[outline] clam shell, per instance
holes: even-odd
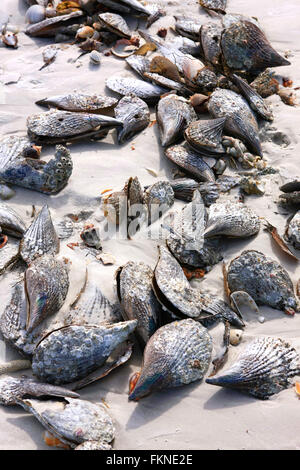
[[[195,111],[184,98],[171,94],[160,99],[157,109],[157,122],[159,127],[161,144],[165,147],[182,137],[183,132],[186,126],[197,119]]]
[[[73,325],[61,328],[51,333],[40,342],[34,351],[32,363],[32,369],[35,376],[49,383],[58,384],[69,383],[83,378],[102,365],[117,347],[117,346],[126,341],[137,325],[137,321],[129,321],[119,323],[94,326],[85,326]]]
[[[128,140],[130,140],[134,135],[143,130],[149,125],[150,121],[150,112],[148,106],[144,101],[139,98],[135,96],[124,96],[119,102],[115,109],[115,118],[123,122],[123,127],[118,130],[118,142],[121,144]]]
[[[225,13],[227,5],[227,0],[199,0],[200,5],[204,8],[218,12],[223,13]]]
[[[209,211],[209,215],[207,225],[204,234],[205,238],[209,238],[219,236],[223,236],[243,238],[255,235],[260,230],[260,219],[251,209],[242,203],[229,201],[224,203],[216,203],[210,206]]]
[[[21,238],[26,230],[26,226],[20,216],[11,207],[4,203],[0,203],[0,226],[4,234],[10,235],[16,238]]]
[[[147,79],[152,82],[160,86],[162,86],[169,89],[170,90],[175,90],[180,93],[184,95],[189,95],[193,93],[184,85],[182,84],[156,73],[145,72],[144,75],[145,79]]]
[[[73,448],[80,444],[91,441],[96,441],[100,443],[107,444],[113,441],[115,434],[115,430],[112,420],[103,405],[79,399],[69,398],[65,398],[64,402],[49,400],[43,401],[31,399],[18,400],[18,404],[22,406],[25,410],[33,414],[44,427],[53,435],[62,442]]]
[[[24,261],[29,264],[36,258],[45,254],[56,254],[59,250],[59,240],[54,228],[49,210],[47,205],[45,205],[38,214],[24,235],[20,245],[20,254]]]
[[[129,57],[125,59],[127,64],[140,76],[144,79],[144,73],[150,71],[150,60],[145,57],[138,55],[133,54]]]
[[[26,326],[26,330],[29,332],[33,331],[42,321],[57,312],[62,306],[66,298],[69,286],[69,280],[67,267],[63,262],[56,259],[51,255],[44,255],[31,262],[30,267],[26,270],[25,277],[25,283],[28,302],[28,310]]]
[[[164,151],[167,158],[180,167],[187,175],[192,177],[199,181],[205,182],[208,181],[212,182],[215,181],[215,177],[213,171],[205,161],[195,152],[186,146],[177,145],[168,148]]]
[[[185,138],[189,145],[194,149],[202,154],[210,156],[210,155],[214,156],[217,154],[224,154],[225,150],[221,142],[222,140],[222,134],[226,119],[225,117],[211,120],[201,120],[193,122],[187,127],[184,133]]]
[[[98,16],[100,22],[102,26],[103,26],[110,31],[118,36],[130,39],[132,34],[125,20],[119,15],[114,13],[106,12],[108,13],[103,13]]]
[[[288,225],[286,232],[286,237],[291,244],[297,249],[300,249],[300,211],[298,211],[292,218],[289,222]]]
[[[78,92],[74,93],[69,93],[65,95],[60,95],[54,96],[37,101],[36,104],[43,106],[49,107],[53,107],[67,111],[78,112],[96,113],[100,113],[104,111],[108,111],[112,109],[117,105],[118,101],[116,98],[98,94],[93,94]]]
[[[293,284],[286,270],[282,268],[278,262],[266,257],[263,253],[253,250],[243,251],[241,255],[231,261],[229,266],[227,279],[229,288],[231,292],[240,291],[246,291],[254,300],[259,305],[267,305],[273,308],[284,311],[291,314],[299,310],[298,302],[295,296],[293,288]]]
[[[257,155],[262,156],[262,151],[258,133],[258,125],[254,114],[245,99],[233,91],[232,90],[216,89],[212,94],[208,103],[208,109],[214,118],[226,117],[224,128],[224,130],[245,142],[250,151]]]
[[[29,36],[38,37],[48,37],[55,36],[58,28],[63,25],[69,24],[75,19],[83,15],[83,12],[79,10],[69,14],[48,18],[44,20],[34,24],[30,25],[26,28],[26,32]]]
[[[152,287],[153,270],[149,266],[142,262],[138,263],[130,261],[120,268],[117,272],[118,296],[123,309],[122,313],[124,320],[132,320],[136,319],[138,321],[136,329],[136,333],[144,346],[149,339],[156,330],[158,326],[160,307],[153,292]]]
[[[167,58],[162,56],[156,56],[151,60],[150,67],[150,72],[156,74],[162,75],[164,77],[176,82],[181,82],[181,78],[177,68],[176,65]]]
[[[202,24],[201,20],[197,18],[188,17],[184,16],[174,16],[174,17],[176,21],[175,25],[175,29],[177,33],[181,35],[191,39],[195,41],[199,41],[199,30]]]
[[[272,112],[261,96],[244,80],[235,74],[232,74],[231,79],[238,87],[241,93],[245,98],[248,102],[250,106],[259,116],[268,121],[273,121],[273,116]]]
[[[126,76],[121,76],[117,75],[107,79],[106,86],[113,91],[121,95],[128,95],[132,94],[148,102],[157,101],[161,95],[167,92],[167,89],[147,82],[130,77]]]
[[[221,44],[223,58],[227,66],[234,70],[244,70],[248,72],[255,72],[262,71],[269,67],[274,67],[288,65],[291,63],[279,55],[273,48],[260,28],[250,21],[240,20],[241,21],[235,22],[225,29],[222,35]]]
[[[300,203],[300,191],[292,191],[294,192],[285,193],[280,195],[279,197],[281,201],[282,202],[288,204],[299,205]]]
[[[267,399],[274,394],[278,393],[292,385],[290,379],[294,376],[300,374],[300,359],[295,349],[291,347],[287,342],[279,338],[267,337],[259,337],[251,341],[230,368],[213,377],[206,379],[206,383],[236,389],[250,394],[257,398],[263,399]]]
[[[156,332],[150,339],[145,348],[141,374],[133,390],[129,396],[129,400],[137,400],[155,391],[162,389],[182,386],[203,378],[209,366],[211,360],[212,346],[212,341],[210,336],[206,329],[201,325],[193,320],[188,319],[186,320],[176,321],[161,327]]]
[[[174,192],[169,182],[165,181],[160,181],[148,187],[144,194],[144,203],[147,207],[148,211],[148,223],[149,225],[153,223],[165,212],[174,204]]]

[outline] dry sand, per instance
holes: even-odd
[[[99,401],[105,399],[118,428],[114,449],[300,449],[300,404],[293,389],[286,390],[266,401],[260,401],[240,393],[217,388],[204,383],[196,383],[177,389],[157,393],[136,403],[128,402],[127,393],[129,376],[141,365],[141,356],[138,347],[128,364],[118,369],[101,381],[88,387],[81,392],[82,398]],[[159,145],[156,126],[147,129],[133,139],[135,151],[131,149],[132,142],[122,146],[116,145],[114,132],[98,143],[82,143],[71,146],[74,169],[67,187],[58,196],[48,197],[32,191],[16,188],[16,195],[9,203],[29,222],[32,203],[38,208],[47,203],[55,220],[67,213],[89,208],[98,208],[100,192],[107,188],[120,189],[129,176],[137,176],[145,186],[158,180],[145,169],[150,167],[158,173],[160,178],[171,177],[171,166],[164,157]],[[104,57],[99,68],[90,66],[87,55],[74,64],[69,60],[78,56],[77,46],[61,46],[55,63],[39,72],[42,62],[42,48],[51,41],[31,38],[20,32],[18,50],[0,49],[0,82],[8,83],[1,88],[0,116],[1,134],[26,134],[26,116],[42,110],[33,103],[44,97],[74,90],[105,92],[105,79],[120,70],[127,69],[122,61],[114,57]],[[284,175],[298,175],[300,107],[285,106],[277,95],[268,99],[273,108],[275,118],[272,126],[287,135],[290,141],[289,146],[279,145],[271,141],[263,143],[263,150],[269,164],[280,170],[280,174],[270,180],[264,197],[249,196],[246,201],[259,215],[264,216],[283,233],[288,213],[277,206],[280,185]],[[278,69],[278,73],[291,77],[295,86],[300,86],[300,53],[299,49],[300,7],[299,0],[268,0],[262,1],[228,0],[228,11],[256,16],[273,45],[281,54],[290,49],[292,66]],[[130,260],[142,260],[154,267],[157,257],[156,242],[147,240],[125,241],[103,241],[103,251],[113,253],[116,259],[116,266],[103,266],[97,262],[91,263],[92,274],[110,300],[116,301],[113,276],[116,267]],[[33,417],[16,407],[8,408],[1,407],[0,412],[0,449],[46,449],[42,436],[43,428]],[[289,317],[277,311],[262,306],[261,313],[267,319],[262,325],[255,320],[247,322],[245,338],[261,334],[287,338],[300,350],[300,315]],[[250,240],[226,242],[225,261],[229,261],[244,249],[257,249],[280,261],[288,271],[295,284],[300,277],[300,271],[297,265],[275,247],[268,234],[262,230],[256,238]],[[150,31],[156,33],[159,27],[174,25],[173,14],[201,15],[204,23],[210,19],[195,1],[175,1],[165,2],[168,14],[152,26]],[[1,0],[0,21],[4,21],[7,14],[11,15],[10,23],[19,25],[23,31],[25,9],[23,0]],[[224,295],[220,263],[204,279],[200,286],[219,295]],[[73,258],[73,276],[82,281],[86,261],[64,246],[61,253]],[[1,311],[9,295],[9,289],[14,278],[9,275],[2,278],[0,285]],[[1,342],[0,361],[18,356]],[[45,155],[51,155],[53,148],[45,149]]]

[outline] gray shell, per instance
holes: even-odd
[[[16,136],[4,137],[0,143],[0,178],[4,181],[23,187],[41,192],[47,194],[55,194],[65,187],[72,173],[73,166],[69,150],[60,145],[56,147],[55,156],[46,163],[45,161],[26,157],[26,150],[32,148],[30,142],[27,138]]]
[[[23,398],[25,395],[34,397],[45,396],[67,397],[78,398],[78,394],[67,389],[60,387],[42,383],[36,381],[31,378],[24,376],[20,378],[7,376],[0,376],[0,403],[4,405],[16,405],[18,399]]]
[[[21,238],[26,230],[26,226],[20,216],[11,207],[4,203],[0,203],[0,227],[4,234],[10,235],[16,238]]]
[[[245,98],[249,104],[253,111],[255,111],[259,116],[268,121],[273,121],[273,116],[272,112],[269,107],[264,100],[247,82],[237,75],[233,74],[230,78],[238,87],[241,93]]]
[[[69,111],[52,110],[46,113],[36,114],[27,118],[27,125],[28,135],[37,142],[42,143],[57,143],[82,139],[90,137],[99,138],[105,136],[110,128],[118,127],[124,124],[112,117],[93,114],[68,112]]]
[[[174,192],[171,185],[168,181],[160,181],[148,187],[144,194],[144,204],[146,205],[148,212],[148,223],[149,225],[153,223],[165,212],[174,204]]]
[[[168,91],[167,89],[138,79],[126,76],[117,75],[107,79],[106,86],[111,90],[121,95],[127,95],[132,94],[148,102],[157,101],[160,97],[160,96]]]
[[[193,197],[195,190],[199,188],[199,183],[193,179],[189,178],[177,178],[172,181],[170,181],[170,183],[173,189],[174,193],[176,199],[178,199],[189,202],[193,199]]]
[[[183,95],[191,95],[192,93],[186,86],[162,75],[157,73],[145,72],[144,75],[145,79],[147,79],[152,82],[156,84],[169,89],[170,90],[175,90],[179,93]]]
[[[98,15],[99,20],[101,25],[103,26],[110,31],[120,37],[130,39],[132,34],[126,22],[123,18],[123,17],[117,14],[108,12],[107,13],[103,13]]]
[[[118,295],[122,308],[122,312],[124,320],[131,320],[136,319],[138,322],[136,332],[143,344],[147,343],[149,339],[156,330],[158,325],[160,306],[153,292],[152,287],[153,270],[149,266],[142,262],[138,263],[130,261],[120,268],[117,273]]]
[[[184,129],[193,121],[197,120],[197,116],[192,106],[183,98],[173,94],[170,94],[160,99],[157,109],[157,122],[159,127],[161,143],[163,147],[170,145],[182,137]]]
[[[219,156],[225,153],[225,150],[222,144],[222,136],[224,125],[225,125],[226,117],[216,119],[208,120],[201,120],[193,122],[187,127],[184,133],[185,138],[189,145],[195,150],[200,152],[201,154],[209,156]]]
[[[222,26],[218,23],[214,22],[209,22],[201,26],[200,33],[200,39],[201,45],[205,59],[213,65],[215,66],[219,65],[221,50],[220,45],[221,35],[223,30]]]
[[[61,15],[49,18],[47,18],[41,22],[30,25],[28,25],[25,32],[30,36],[37,37],[50,37],[55,36],[58,30],[61,26],[65,26],[70,23],[76,18],[83,16],[83,11],[76,11],[66,15]]]
[[[83,111],[89,113],[100,112],[107,111],[113,109],[119,101],[115,98],[99,94],[91,94],[80,92],[75,92],[62,95],[58,95],[43,99],[36,102],[36,104],[48,107],[49,106],[68,111],[77,112]]]
[[[148,106],[144,101],[139,98],[135,96],[124,96],[119,102],[115,109],[115,117],[119,120],[123,122],[123,127],[118,130],[118,142],[121,144],[130,139],[136,134],[140,132],[146,128],[150,122],[150,112]]]
[[[32,332],[42,321],[57,312],[63,305],[67,295],[69,284],[68,270],[64,262],[56,259],[51,255],[45,255],[32,261],[25,273],[25,283],[28,302],[28,312],[26,328],[28,332]]]
[[[262,156],[261,146],[258,134],[258,125],[254,114],[247,102],[243,97],[231,90],[219,89],[218,87],[212,94],[208,102],[208,109],[214,118],[226,117],[224,128],[224,130],[245,142],[251,152],[252,152],[256,155]]]
[[[218,12],[225,13],[225,12],[227,5],[227,0],[199,0],[200,5],[205,8]]]
[[[59,242],[47,204],[41,210],[25,233],[20,244],[20,254],[24,261],[29,264],[36,258],[45,254],[56,254],[59,250]]]
[[[290,192],[282,194],[279,196],[281,201],[287,204],[290,204],[298,206],[300,203],[300,191],[292,191],[294,192]]]
[[[132,55],[125,59],[126,63],[139,75],[143,78],[144,78],[144,73],[150,71],[150,60],[145,57],[138,55],[132,54],[134,55]]]
[[[202,24],[202,21],[197,18],[188,17],[184,16],[175,16],[176,23],[175,24],[175,29],[179,35],[186,37],[194,41],[198,41],[199,39],[199,30]]]
[[[228,201],[223,203],[216,203],[210,206],[208,220],[204,235],[207,238],[219,236],[224,236],[242,238],[249,237],[258,233],[260,226],[260,219],[250,208],[239,202]]]
[[[213,377],[206,379],[206,383],[236,389],[250,394],[257,398],[263,399],[267,399],[271,396],[291,386],[291,378],[300,373],[300,359],[295,349],[283,340],[279,338],[265,337],[258,337],[249,343],[238,358],[230,368]]]
[[[244,290],[260,305],[267,305],[273,308],[281,310],[291,314],[299,310],[298,302],[296,299],[293,288],[293,284],[286,270],[282,268],[278,262],[266,257],[263,253],[253,250],[248,250],[243,252],[240,256],[232,260],[229,266],[227,278],[229,288],[231,292]]]
[[[114,426],[111,418],[103,405],[83,400],[71,398],[66,398],[64,402],[58,401],[44,401],[29,399],[19,400],[19,404],[27,411],[33,414],[44,427],[53,435],[61,441],[73,448],[82,443],[89,441],[94,441],[108,443],[113,441],[115,434]]]
[[[165,154],[168,159],[180,167],[187,175],[192,177],[196,179],[197,181],[206,182],[206,181],[211,182],[215,181],[215,177],[213,172],[209,165],[201,158],[201,156],[187,146],[177,145],[165,149]]]
[[[286,232],[286,237],[290,243],[294,244],[293,245],[296,249],[300,249],[300,211],[298,211],[289,222],[288,225]]]
[[[109,324],[96,326],[79,326],[75,325],[64,327],[52,332],[41,341],[34,351],[32,363],[32,369],[35,376],[44,381],[55,384],[61,384],[73,382],[85,377],[90,373],[102,365],[117,347],[120,344],[126,341],[137,325],[137,321],[130,321],[113,324]]]
[[[210,364],[212,351],[212,340],[207,330],[203,326],[191,319],[176,321],[161,327],[156,332],[150,339],[146,346],[144,353],[143,365],[140,376],[134,388],[129,397],[129,400],[137,400],[148,394],[157,390],[185,385],[203,378]]]

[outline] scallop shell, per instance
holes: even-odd
[[[259,116],[268,121],[273,121],[273,116],[272,112],[261,96],[244,80],[240,77],[235,74],[232,74],[231,79],[238,87],[241,93],[245,98],[248,102],[250,106]]]
[[[63,262],[56,259],[51,255],[45,255],[32,261],[25,273],[25,283],[28,302],[28,309],[26,327],[27,332],[31,332],[45,319],[57,312],[62,306],[66,298],[69,286],[69,280],[67,267]]]
[[[258,337],[249,343],[239,357],[230,368],[213,377],[206,379],[206,383],[236,389],[250,394],[257,398],[263,399],[267,399],[271,396],[291,386],[291,378],[300,373],[300,359],[295,349],[282,339],[270,337]]]
[[[90,373],[94,371],[104,363],[117,347],[117,346],[126,341],[137,325],[137,321],[130,321],[118,323],[93,326],[85,326],[73,325],[64,327],[52,332],[41,341],[36,348],[33,355],[32,368],[34,375],[40,379],[49,383],[58,384],[69,383],[84,378]]]
[[[227,0],[199,0],[200,5],[204,8],[215,11],[219,13],[225,13],[227,5]]]
[[[168,148],[164,151],[167,158],[178,166],[189,176],[193,177],[198,181],[206,182],[207,181],[211,182],[215,181],[215,177],[213,172],[209,165],[195,152],[186,146],[177,145]]]
[[[136,333],[144,346],[149,339],[156,330],[158,326],[160,308],[152,289],[152,285],[153,271],[149,266],[142,262],[138,263],[130,261],[118,269],[117,273],[118,297],[123,309],[122,312],[124,320],[132,320],[136,319],[138,321],[136,331]]]
[[[126,76],[121,76],[117,75],[107,79],[106,86],[113,91],[121,95],[128,95],[132,94],[148,102],[157,101],[161,95],[167,92],[167,89],[159,86],[151,84],[141,80]]]
[[[10,235],[17,238],[21,238],[26,230],[26,227],[22,219],[16,212],[16,211],[6,204],[0,202],[0,226],[4,234]]]
[[[148,211],[148,223],[149,225],[153,223],[165,212],[174,204],[174,192],[169,182],[165,181],[160,181],[148,187],[144,194],[144,203],[147,207]]]
[[[300,211],[298,211],[292,218],[289,222],[287,228],[286,233],[286,237],[291,244],[297,249],[300,249]],[[1,221],[0,224],[1,226]]]
[[[125,20],[119,15],[114,13],[106,12],[108,13],[103,13],[98,16],[100,22],[102,26],[103,26],[110,31],[118,36],[130,39],[132,34]]]
[[[214,156],[220,154],[224,154],[225,150],[221,142],[222,140],[222,134],[226,119],[224,116],[220,118],[211,120],[201,120],[193,122],[187,127],[184,133],[185,138],[189,145],[195,150],[200,152],[201,154],[210,156],[210,155]]]
[[[263,253],[253,250],[243,251],[241,255],[231,261],[229,266],[227,279],[229,288],[231,292],[240,291],[245,291],[260,305],[267,305],[273,308],[284,311],[287,313],[292,314],[299,310],[299,306],[293,290],[293,284],[286,270],[282,268],[278,262],[266,257]]]
[[[208,103],[208,109],[214,118],[226,117],[224,128],[224,130],[245,142],[250,151],[257,155],[262,156],[262,151],[258,133],[258,125],[254,114],[245,99],[233,91],[232,90],[216,89],[211,96]]]
[[[260,219],[251,209],[242,203],[229,201],[230,202],[216,203],[210,206],[208,220],[204,235],[207,238],[219,236],[223,236],[243,238],[255,235],[260,230]]]
[[[150,112],[148,106],[144,101],[139,98],[135,96],[124,96],[119,102],[115,109],[115,117],[119,120],[123,122],[123,126],[118,132],[118,141],[120,144],[126,141],[131,139],[134,135],[143,130],[149,125],[150,121]]]
[[[184,98],[171,94],[160,99],[157,109],[157,120],[159,128],[161,144],[165,147],[182,137],[183,132],[186,126],[197,119],[195,111]]]
[[[129,396],[129,400],[137,400],[155,391],[167,388],[171,388],[186,385],[197,380],[202,380],[211,362],[212,345],[212,341],[210,336],[205,327],[190,319],[185,320],[176,321],[159,328],[146,345],[141,373],[133,390]]]
[[[54,228],[49,210],[46,204],[41,210],[25,233],[20,245],[20,253],[23,260],[29,264],[36,258],[45,254],[56,254],[59,250],[59,240]]]
[[[34,24],[43,21],[46,17],[46,8],[40,5],[33,5],[29,7],[30,8],[26,11],[25,18],[25,22],[27,23]]]
[[[67,111],[80,112],[97,113],[110,110],[114,108],[119,101],[115,98],[98,94],[91,94],[79,92],[74,93],[69,93],[65,95],[60,95],[54,96],[37,101],[36,104],[47,107],[50,106]]]
[[[222,34],[221,43],[223,58],[227,66],[232,69],[237,71],[244,70],[248,72],[255,72],[262,71],[269,67],[274,67],[286,65],[290,65],[290,62],[283,58],[274,50],[264,34],[257,25],[249,21],[241,20],[231,24]]]

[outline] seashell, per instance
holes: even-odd
[[[26,229],[26,227],[22,219],[16,212],[16,211],[6,204],[0,202],[0,226],[4,234],[10,235],[17,238],[22,238]]]
[[[285,193],[296,192],[300,191],[300,180],[298,179],[291,179],[293,180],[289,181],[281,186],[280,186],[279,190],[285,192]]]
[[[36,258],[46,254],[50,255],[58,253],[59,249],[59,240],[55,231],[49,210],[47,205],[45,205],[38,214],[30,226],[26,231],[20,244],[20,254],[24,261],[29,264]]]
[[[150,112],[147,104],[142,100],[136,96],[124,96],[119,102],[115,109],[115,118],[123,122],[123,127],[118,130],[118,143],[121,144],[131,139],[134,135],[143,130],[149,125],[150,121]]]
[[[211,181],[209,182],[215,181],[215,177],[213,172],[207,163],[195,152],[186,146],[177,145],[168,148],[164,151],[167,158],[177,165],[188,175],[194,178],[199,181]]]
[[[194,58],[193,59],[187,56],[183,59],[182,68],[186,83],[192,86],[196,87],[197,91],[204,93],[210,92],[216,88],[218,84],[218,80],[217,76],[214,71],[207,67],[200,61]]]
[[[266,98],[273,95],[277,93],[279,89],[279,84],[278,80],[275,79],[275,72],[268,69],[259,74],[251,83],[251,86],[262,98]]]
[[[83,451],[88,450],[86,451],[101,450],[111,450],[112,448],[112,446],[110,444],[104,443],[97,441],[87,441],[77,446],[74,450]]]
[[[98,257],[95,258],[100,259],[104,266],[105,265],[112,265],[116,263],[116,260],[112,254],[108,253],[102,253],[96,256]]]
[[[78,29],[76,34],[76,38],[83,39],[92,38],[94,34],[95,30],[92,27],[88,26],[84,26]]]
[[[56,438],[61,442],[73,448],[84,443],[97,441],[99,443],[108,444],[113,441],[115,434],[115,430],[112,420],[103,405],[84,400],[71,398],[66,398],[62,401],[58,401],[48,400],[44,401],[32,399],[26,399],[18,400],[18,404],[22,406],[27,411],[34,415],[41,424]]]
[[[227,0],[199,0],[200,5],[204,8],[215,11],[219,13],[225,13],[227,5]]]
[[[279,197],[281,201],[282,202],[288,204],[299,205],[300,203],[300,191],[292,191],[294,192],[285,193],[280,195]]]
[[[101,63],[101,55],[98,51],[94,50],[90,52],[89,57],[90,63],[96,65],[100,65]]]
[[[32,261],[25,273],[25,282],[28,305],[26,328],[27,332],[31,332],[45,319],[57,312],[63,306],[69,287],[69,280],[67,268],[64,263],[55,259],[52,255],[45,255]]]
[[[239,184],[241,188],[245,193],[250,194],[263,195],[265,192],[265,186],[264,182],[258,179],[257,179],[250,176],[248,177],[242,178]]]
[[[7,406],[18,404],[18,400],[26,396],[37,397],[49,396],[79,398],[78,394],[67,389],[60,387],[38,382],[31,378],[25,376],[19,377],[2,376],[0,379],[0,403]]]
[[[123,123],[113,118],[108,116],[84,113],[79,113],[56,110],[52,110],[46,113],[37,114],[29,116],[27,120],[27,131],[29,136],[37,142],[46,143],[56,143],[69,141],[80,140],[87,138],[101,138],[105,137],[110,129],[116,127],[123,126]]]
[[[187,127],[184,133],[185,138],[188,143],[194,150],[198,151],[202,154],[210,156],[210,155],[214,156],[217,154],[224,154],[225,150],[222,144],[222,134],[226,118],[217,118],[219,119],[194,121]]]
[[[125,20],[119,15],[114,13],[106,12],[108,13],[103,13],[98,16],[100,24],[107,29],[118,36],[130,39],[132,34]]]
[[[240,20],[231,24],[230,26],[226,28],[222,35],[221,44],[223,58],[226,64],[230,69],[238,71],[257,72],[262,71],[269,67],[274,67],[286,65],[290,65],[290,62],[283,58],[274,50],[264,34],[257,25],[252,22],[244,20]]]
[[[192,105],[197,114],[204,112],[206,109],[207,102],[209,98],[208,96],[196,93],[197,94],[192,95],[189,100],[190,104]]]
[[[200,31],[200,41],[204,56],[206,61],[210,63],[214,66],[218,66],[220,63],[221,49],[220,45],[221,37],[223,30],[222,26],[218,23],[213,22],[209,22],[201,26]]]
[[[145,396],[158,390],[186,385],[197,380],[202,380],[208,369],[211,360],[212,348],[212,341],[207,329],[198,323],[191,319],[176,321],[163,326],[156,331],[147,344],[144,352],[143,365],[140,375],[134,388],[129,395],[129,400],[136,401]]]
[[[57,53],[58,51],[56,46],[50,45],[45,48],[42,53],[43,59],[45,65],[43,67],[52,63],[56,59]]]
[[[1,39],[4,45],[5,45],[8,47],[17,48],[18,46],[18,38],[16,34],[8,31],[7,31],[3,33],[2,34]]]
[[[167,58],[162,56],[156,56],[151,60],[149,72],[159,74],[173,81],[181,83],[181,78],[177,69],[176,65]]]
[[[294,294],[293,288],[293,284],[286,270],[282,268],[278,262],[266,257],[263,253],[253,250],[247,250],[230,262],[227,279],[229,288],[231,292],[240,291],[246,291],[254,300],[259,305],[267,305],[273,308],[284,311],[288,314],[293,314],[299,310],[298,302]]]
[[[160,138],[162,146],[168,146],[181,137],[185,127],[197,119],[196,113],[184,98],[178,96],[173,94],[171,94],[161,98],[158,104],[156,115],[160,133]]]
[[[231,303],[240,316],[242,318],[243,318],[250,313],[252,318],[254,313],[259,319],[259,310],[255,302],[251,296],[247,292],[243,291],[236,291],[231,294],[228,286],[226,286],[228,289],[228,294],[230,298]],[[224,279],[227,283],[227,273]]]
[[[209,238],[219,236],[224,236],[242,238],[249,237],[258,233],[260,226],[260,219],[250,208],[239,202],[228,201],[224,203],[216,203],[210,206],[208,220],[204,234],[205,238]]]
[[[19,258],[19,240],[5,236],[0,233],[0,275],[7,269],[15,264]]]
[[[25,22],[30,24],[34,24],[43,21],[46,17],[46,8],[40,5],[33,5],[29,7],[30,8],[26,11],[25,18]]]
[[[170,182],[171,185],[174,192],[175,199],[179,199],[184,201],[189,202],[193,199],[193,197],[195,190],[199,188],[199,183],[193,179],[189,178],[176,178],[175,180],[171,181]]]
[[[84,112],[93,113],[106,112],[112,110],[119,101],[115,98],[99,94],[91,94],[79,92],[75,92],[64,95],[60,95],[54,96],[37,101],[36,104],[43,106],[51,106],[60,109],[73,112]]]
[[[144,78],[144,73],[150,71],[150,60],[140,55],[139,55],[134,54],[129,56],[129,57],[125,59],[127,64],[139,75],[143,78]]]
[[[122,307],[122,313],[124,320],[137,320],[136,333],[143,347],[152,335],[157,329],[159,322],[160,305],[157,301],[152,289],[152,285],[153,271],[149,266],[142,262],[138,263],[131,261],[120,267],[116,273],[118,297]]]
[[[198,41],[199,39],[199,31],[202,24],[201,20],[197,18],[182,16],[174,16],[175,20],[176,20],[175,27],[176,32],[180,35],[188,38],[194,41]]]
[[[171,90],[175,90],[179,93],[183,95],[190,95],[191,93],[189,89],[184,85],[180,83],[174,81],[155,73],[145,72],[144,75],[145,79],[146,79],[160,86],[162,86]]]
[[[153,223],[165,212],[174,204],[174,192],[169,182],[165,181],[159,181],[148,187],[144,194],[144,203],[148,210],[148,225]]]
[[[286,231],[286,237],[291,244],[297,249],[300,249],[300,211],[299,211],[295,213],[295,214],[289,222]],[[1,226],[1,221],[0,224]]]
[[[36,348],[33,355],[32,368],[34,375],[40,379],[49,383],[58,384],[69,383],[84,378],[90,373],[102,365],[119,345],[128,339],[129,335],[133,332],[137,324],[137,320],[112,324],[107,324],[95,326],[85,326],[73,325],[64,327],[52,332],[41,341]]]
[[[258,133],[258,125],[254,114],[245,99],[233,91],[225,89],[216,89],[211,96],[208,103],[208,109],[212,116],[216,118],[227,117],[224,126],[224,130],[243,141],[250,151],[257,155],[262,156],[262,151]]]
[[[234,346],[237,346],[242,340],[243,336],[243,332],[242,330],[234,329],[230,329],[230,344]]]
[[[293,254],[283,239],[279,234],[276,227],[273,226],[267,221],[266,220],[265,229],[270,234],[272,238],[280,249],[291,258],[295,261],[299,261],[297,257]]]
[[[127,39],[121,39],[116,42],[116,44],[112,47],[111,51],[114,55],[120,58],[125,58],[129,57],[134,54],[137,50],[138,48],[134,45]]]
[[[35,37],[54,37],[61,26],[66,26],[74,21],[73,20],[83,15],[83,13],[80,9],[80,11],[76,11],[65,15],[47,18],[40,22],[30,25],[28,25],[25,32],[30,36]]]
[[[56,7],[56,11],[58,15],[66,14],[71,13],[80,9],[80,5],[78,2],[70,1],[61,1]]]
[[[257,337],[247,345],[236,361],[232,365],[230,368],[213,377],[210,377],[205,381],[210,384],[236,389],[261,399],[267,399],[274,394],[278,393],[292,385],[290,379],[294,376],[298,374],[300,370],[299,357],[295,349],[280,338],[266,337]]]
[[[111,77],[106,80],[106,86],[111,90],[123,96],[132,94],[148,102],[154,102],[158,100],[162,94],[166,93],[167,89],[159,86],[148,83],[147,82],[130,77],[116,75]]]
[[[160,256],[155,270],[155,274],[153,282],[153,290],[159,302],[170,312],[178,317],[186,316],[201,321],[226,319],[231,323],[239,327],[244,325],[242,321],[229,307],[225,302],[207,293],[204,294],[197,289],[191,287],[181,267],[177,261],[164,246],[159,246]]]
[[[102,250],[101,242],[99,234],[99,230],[94,228],[95,227],[91,227],[83,230],[80,235],[81,238],[88,247],[92,247],[98,250]]]
[[[268,121],[273,121],[273,116],[272,112],[264,101],[262,97],[244,80],[235,74],[232,74],[230,78],[236,86],[237,85],[241,93],[245,98],[248,102],[250,106],[259,116]]]

